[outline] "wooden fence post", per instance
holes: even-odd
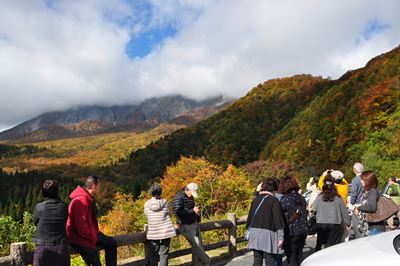
[[[234,213],[229,213],[227,214],[228,220],[232,222],[232,226],[228,229],[229,243],[229,250],[228,248],[229,254],[232,258],[233,257],[236,255],[237,249],[237,231],[236,233],[237,227],[237,223],[236,214]]]
[[[10,255],[14,262],[14,265],[19,266],[25,266],[27,265],[26,261],[27,253],[27,246],[26,242],[15,242],[17,243],[12,243],[10,246]]]
[[[144,249],[145,253],[146,265],[150,265],[150,261],[149,259],[151,255],[150,246],[150,242],[146,239],[144,243]],[[144,226],[144,231],[147,236],[148,226],[146,223]]]

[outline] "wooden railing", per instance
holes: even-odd
[[[237,250],[237,244],[246,241],[243,237],[237,239],[237,225],[246,224],[247,217],[236,218],[236,214],[232,213],[229,213],[226,220],[213,221],[199,224],[200,230],[202,232],[214,230],[228,229],[228,239],[224,241],[205,245],[204,248],[207,251],[223,247],[228,247],[228,252],[230,257],[235,257]],[[114,236],[118,247],[136,244],[144,244],[145,257],[143,259],[135,260],[129,259],[119,262],[118,265],[125,266],[129,266],[148,265],[149,249],[145,231],[123,235]],[[24,242],[19,242],[17,243],[12,243],[10,247],[10,255],[5,257],[0,257],[0,266],[24,266],[33,263],[33,251],[27,253],[27,244]],[[168,258],[170,259],[180,257],[186,255],[191,254],[191,248],[186,248],[188,249],[177,250],[170,253]],[[76,254],[71,248],[71,255]]]

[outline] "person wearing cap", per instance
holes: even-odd
[[[342,225],[345,225],[349,230],[351,227],[351,221],[344,203],[342,197],[339,196],[337,192],[337,185],[335,185],[335,180],[329,172],[325,175],[321,194],[318,195],[313,206],[313,211],[316,216],[317,224],[317,242],[315,251],[321,250],[323,243],[326,246],[331,246],[341,242],[342,234]]]
[[[344,175],[341,171],[330,169],[332,170],[327,170],[323,173],[318,182],[318,187],[319,187],[321,191],[324,184],[324,180],[328,172],[334,178],[334,182],[338,193],[342,198],[344,202],[346,207],[347,207],[348,184],[349,183],[345,180]]]
[[[198,185],[195,183],[191,183],[187,185],[174,196],[173,203],[173,207],[177,220],[177,225],[178,229],[183,236],[188,240],[192,247],[192,260],[194,265],[210,265],[210,259],[204,250],[199,227],[198,224],[201,218],[201,209],[199,206],[195,206],[194,198],[198,198]]]
[[[168,264],[169,246],[170,248],[171,237],[176,236],[176,232],[170,217],[170,208],[167,200],[161,199],[162,189],[160,185],[156,183],[151,186],[149,192],[151,194],[152,198],[147,201],[144,205],[144,213],[147,219],[148,229],[146,233],[146,237],[149,241],[150,245],[150,249],[149,266],[157,266],[159,260],[161,266],[167,266]]]
[[[340,171],[336,170],[329,170],[325,173],[329,173],[332,178],[333,178],[335,187],[336,187],[337,193],[343,200],[344,203],[347,208],[348,183],[344,178],[344,174]],[[344,242],[349,237],[349,233],[347,229],[346,231],[346,226],[343,224],[341,228],[341,242]],[[324,183],[324,179],[326,178],[327,174],[326,174],[321,177],[319,182],[318,184],[321,191]],[[322,183],[321,181],[322,178]]]

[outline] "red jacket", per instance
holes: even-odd
[[[99,231],[98,226],[97,220],[94,214],[94,200],[86,190],[79,186],[69,195],[72,200],[69,205],[68,212],[68,218],[66,227],[66,231],[69,243],[85,247],[94,248],[96,247],[97,237]]]

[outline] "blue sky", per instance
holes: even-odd
[[[138,35],[132,35],[130,40],[126,47],[126,51],[127,55],[131,58],[140,58],[150,54],[152,50],[162,45],[165,40],[169,38],[173,38],[177,31],[173,25],[167,25],[162,27],[157,27],[145,32]]]
[[[367,22],[363,32],[362,31],[362,36],[365,41],[366,41],[370,40],[373,36],[381,33],[386,30],[390,29],[390,24],[387,23],[376,18],[372,20]]]
[[[375,1],[371,0],[300,0],[296,1],[286,0],[200,0],[96,0],[74,1],[67,0],[9,1],[0,1],[0,93],[0,130],[12,126],[48,111],[63,110],[73,106],[95,104],[104,105],[127,104],[141,101],[147,98],[176,94],[198,99],[219,94],[237,97],[243,96],[254,86],[269,79],[304,73],[326,77],[337,78],[348,70],[362,67],[372,58],[395,47],[400,44],[400,0]],[[19,108],[14,108],[17,101]]]

